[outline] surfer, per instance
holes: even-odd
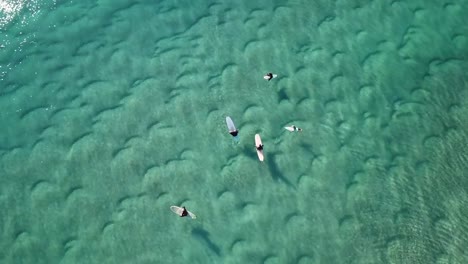
[[[183,210],[180,216],[181,217],[183,217],[188,216],[188,212],[184,206],[182,208]]]
[[[263,146],[265,145],[261,144],[257,147],[256,145],[256,149],[259,151],[262,151],[263,150]]]
[[[294,125],[290,126],[284,127],[285,129],[291,132],[295,132],[302,131],[302,129],[297,127]]]
[[[228,115],[226,118],[226,123],[228,128],[229,134],[230,134],[237,140],[238,140],[237,136],[239,131],[235,126],[233,121],[232,120]]]
[[[273,73],[269,72],[271,73],[267,73],[264,77],[265,79],[269,81],[274,78]]]
[[[228,132],[234,137],[236,137],[237,136],[239,131],[237,129],[233,131]]]
[[[294,125],[291,127],[295,130],[293,131],[302,131],[302,129],[297,127]]]

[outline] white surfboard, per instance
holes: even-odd
[[[261,145],[262,145],[262,141],[260,136],[259,134],[255,134],[255,145],[258,157],[260,161],[263,161],[264,159],[263,148],[262,150],[258,150],[257,147]]]
[[[262,77],[266,80],[270,79],[269,78],[269,76],[267,75],[265,75]],[[277,76],[277,74],[273,74],[273,78],[272,79],[276,78]]]
[[[171,211],[180,216],[182,215],[183,209],[184,208],[176,206],[172,206],[170,207]],[[187,210],[188,215],[193,219],[196,219],[196,215],[191,212]]]
[[[297,130],[296,130],[294,126],[287,126],[283,128],[285,128],[285,129],[291,132],[300,131],[301,131],[303,130],[297,127],[296,126]]]
[[[234,137],[237,138],[238,134],[238,131],[235,126],[232,120],[228,115],[226,118],[226,122],[228,129],[229,133]]]

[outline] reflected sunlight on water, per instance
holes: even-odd
[[[24,45],[33,40],[36,33],[35,27],[27,29],[26,25],[33,25],[41,11],[50,7],[55,7],[57,1],[27,0],[0,0],[0,61],[3,61],[0,65],[0,81],[2,81],[9,71],[16,66],[14,55],[21,51]]]
[[[22,9],[25,5],[25,1],[17,0],[0,0],[0,27],[2,28],[15,18],[15,17]]]
[[[41,2],[44,1],[36,0],[0,0],[0,29],[5,29],[15,18],[19,18],[20,24],[27,24],[33,18],[38,14],[41,9]],[[23,11],[27,11],[27,14],[21,16]],[[52,2],[52,4],[55,4],[55,0],[51,1],[45,1],[48,2]]]

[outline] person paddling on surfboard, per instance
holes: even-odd
[[[269,81],[274,78],[273,73],[269,72],[271,73],[266,73],[268,74],[264,75],[264,79],[268,80]]]
[[[263,149],[263,146],[265,145],[261,144],[258,146],[256,146],[256,149],[260,151],[264,150]]]

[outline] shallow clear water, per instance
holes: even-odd
[[[26,1],[0,0],[0,176],[0,263],[224,263],[468,263],[467,162],[468,27],[466,23],[467,1],[231,1],[133,1],[113,0],[91,1]],[[198,216],[196,220],[180,218],[169,210],[170,205],[184,205]],[[254,146],[254,134],[261,134],[265,148],[265,162],[258,162]],[[224,117],[231,116],[240,131],[238,143],[228,133]],[[301,133],[290,133],[282,127],[293,124],[304,129]],[[268,83],[262,76],[271,71],[279,76]]]

